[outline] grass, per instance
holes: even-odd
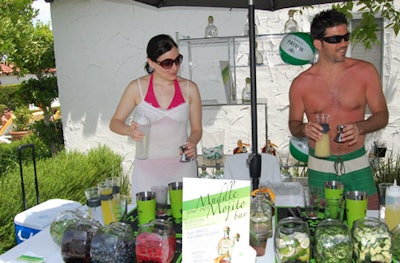
[[[388,150],[386,153],[385,157],[377,158],[372,159],[371,164],[372,169],[373,169],[375,181],[377,185],[382,182],[393,183],[395,178],[396,179],[398,184],[400,184],[400,180],[399,176],[400,170],[400,156],[398,153],[394,153],[392,150]]]
[[[74,151],[66,153],[64,151],[52,158],[40,159],[36,161],[37,174],[39,185],[40,201],[43,202],[50,199],[57,198],[73,200],[85,204],[87,199],[84,194],[84,190],[89,187],[97,185],[97,183],[109,177],[121,176],[121,193],[125,194],[129,194],[129,186],[127,177],[123,175],[121,164],[122,157],[114,153],[108,148],[104,146],[99,146],[85,154]],[[0,179],[0,214],[0,255],[16,245],[14,222],[14,216],[23,211],[23,205],[19,165],[17,166],[13,165],[13,168],[8,169],[6,173],[1,174]],[[23,172],[25,183],[25,190],[27,194],[27,206],[31,207],[36,204],[36,200],[34,184],[34,171],[32,162],[26,161],[23,167]]]

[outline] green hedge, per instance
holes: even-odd
[[[1,85],[0,88],[0,105],[4,105],[14,110],[16,107],[21,105],[22,103],[20,100],[18,93],[19,89],[21,88],[21,84],[12,84],[8,85]],[[1,113],[2,115],[2,110]]]
[[[86,154],[74,151],[66,153],[65,150],[53,158],[43,159],[39,159],[36,163],[40,197],[41,202],[55,198],[67,199],[77,201],[83,204],[87,201],[84,193],[84,189],[95,185],[106,178],[114,176],[121,176],[122,180],[121,191],[124,194],[129,193],[129,186],[127,177],[123,175],[121,164],[123,158],[104,146],[100,146],[91,150]],[[22,191],[21,188],[19,164],[8,171],[0,177],[0,214],[0,255],[16,245],[14,222],[14,216],[23,211]],[[32,162],[26,161],[23,170],[28,207],[35,205],[36,200],[33,176],[34,172]],[[31,149],[27,148],[23,152],[29,153]],[[10,151],[9,154],[17,154]]]

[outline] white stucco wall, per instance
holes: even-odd
[[[129,0],[55,0],[51,4],[52,26],[54,34],[60,101],[67,149],[85,151],[100,144],[106,144],[115,151],[126,157],[124,165],[129,167],[134,157],[134,142],[127,138],[113,133],[107,127],[122,93],[129,81],[145,74],[143,67],[146,59],[145,49],[148,41],[152,36],[162,33],[169,34],[174,37],[176,32],[196,38],[203,37],[208,15],[213,15],[215,23],[219,30],[219,36],[242,36],[248,10],[215,8],[185,8],[181,7],[157,9]],[[266,121],[268,127],[267,136],[279,146],[278,150],[287,151],[290,134],[287,127],[288,109],[288,92],[291,80],[307,67],[281,66],[277,68],[265,67],[257,72],[257,87],[258,97],[267,100],[268,105]],[[385,33],[384,51],[383,85],[390,112],[390,123],[386,128],[368,137],[367,148],[375,140],[384,140],[391,150],[399,147],[399,100],[400,36],[396,36],[391,32]],[[256,18],[259,34],[282,33],[284,23],[287,19],[287,9],[273,12],[256,10]],[[310,21],[315,13],[331,5],[324,5],[319,8],[305,10],[302,15],[296,14],[295,19],[299,22],[301,31],[308,31]],[[235,138],[243,134],[244,139],[248,138],[250,126],[243,125],[236,132]],[[237,94],[241,94],[242,84],[248,73],[238,72]],[[234,143],[228,141],[226,150],[235,147]],[[260,123],[259,128],[265,133],[265,123]],[[259,144],[263,144],[266,138],[259,138]],[[400,0],[395,0],[396,7],[400,5]],[[187,72],[182,72],[183,76],[187,77]]]

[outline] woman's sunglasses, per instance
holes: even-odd
[[[350,37],[350,33],[348,33],[344,35],[336,35],[327,37],[323,37],[320,39],[328,43],[333,44],[341,43],[343,41],[341,40],[349,41]]]
[[[183,58],[183,57],[181,54],[177,56],[175,60],[171,59],[166,59],[160,62],[161,61],[156,61],[156,63],[162,67],[164,69],[169,69],[173,66],[174,62],[176,66],[180,66],[182,62]]]

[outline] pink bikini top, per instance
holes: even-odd
[[[175,91],[174,96],[170,104],[167,109],[171,109],[181,104],[185,103],[185,100],[181,91],[177,78],[174,82],[175,87]],[[160,106],[158,102],[154,92],[153,81],[153,75],[150,76],[150,77],[148,90],[144,99],[147,102],[156,108],[160,108]]]

